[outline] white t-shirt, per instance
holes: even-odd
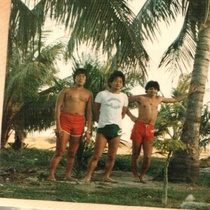
[[[98,124],[98,128],[104,127],[105,125],[110,124],[117,124],[121,129],[122,127],[122,108],[128,106],[128,98],[126,94],[121,92],[118,94],[114,94],[107,90],[105,90],[98,93],[94,101],[101,104]]]

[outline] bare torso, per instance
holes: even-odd
[[[77,115],[81,115],[82,117],[85,113],[85,108],[88,101],[90,97],[90,91],[86,90],[88,89],[81,88],[83,89],[72,87],[74,88],[65,88],[62,94],[63,94],[63,101],[61,109],[61,111],[72,114]]]
[[[159,105],[161,101],[161,97],[157,96],[150,97],[147,95],[140,95],[138,99],[138,105],[139,103],[138,110],[138,118],[137,120],[145,123],[154,125],[156,121],[158,112],[158,105]]]

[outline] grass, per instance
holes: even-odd
[[[138,186],[122,186],[88,183],[81,184],[70,182],[66,182],[62,181],[65,171],[65,156],[61,161],[56,171],[56,175],[59,181],[53,182],[46,181],[49,167],[49,163],[53,153],[52,151],[33,149],[26,149],[18,152],[9,149],[5,151],[1,151],[0,156],[1,167],[0,170],[0,197],[9,198],[16,198],[42,200],[65,201],[71,202],[111,204],[135,206],[144,206],[165,207],[162,203],[162,188],[156,188],[146,187],[142,188]],[[189,194],[193,194],[199,202],[203,202],[210,200],[210,196],[208,192],[210,189],[210,174],[205,174],[201,173],[199,179],[199,184],[195,186],[190,186],[186,184],[186,187],[183,187],[184,183],[177,185],[170,185],[168,193],[168,203],[167,208],[179,208],[182,202]],[[130,155],[117,155],[114,171],[130,172]],[[151,176],[155,176],[163,169],[164,159],[160,158],[153,158],[147,174]],[[97,170],[104,170],[105,156],[103,156],[98,165]],[[83,176],[86,172],[86,168],[83,168]],[[159,186],[162,186],[161,181]]]

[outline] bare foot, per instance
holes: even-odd
[[[49,181],[56,181],[56,178],[53,176],[49,175],[47,179]]]
[[[145,184],[147,182],[142,178],[144,177],[139,177],[139,180],[140,182]]]
[[[118,182],[110,178],[104,178],[103,181],[106,182],[114,183],[118,183]]]
[[[85,177],[85,178],[80,181],[84,182],[88,182],[86,183],[90,182],[90,178]]]
[[[136,178],[135,176],[133,182],[140,182],[140,179],[138,175]]]
[[[138,177],[134,177],[134,182],[138,182],[143,183],[145,184],[146,182],[142,177],[136,176]]]
[[[75,178],[71,177],[65,177],[64,180],[69,181],[79,181]]]

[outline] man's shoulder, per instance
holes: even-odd
[[[97,93],[100,94],[109,94],[111,92],[106,89],[104,90],[103,90]]]
[[[92,95],[92,91],[88,89],[84,88],[84,92],[85,92]]]
[[[103,97],[109,97],[107,96],[111,93],[109,91],[105,89],[106,90],[103,90],[97,93],[96,97],[98,98]]]
[[[65,87],[60,91],[63,92],[69,91],[73,88],[69,87]]]
[[[147,98],[147,94],[139,94],[141,95],[136,95],[136,97],[142,99]]]
[[[123,97],[128,98],[127,94],[123,92],[120,92],[120,93]]]

